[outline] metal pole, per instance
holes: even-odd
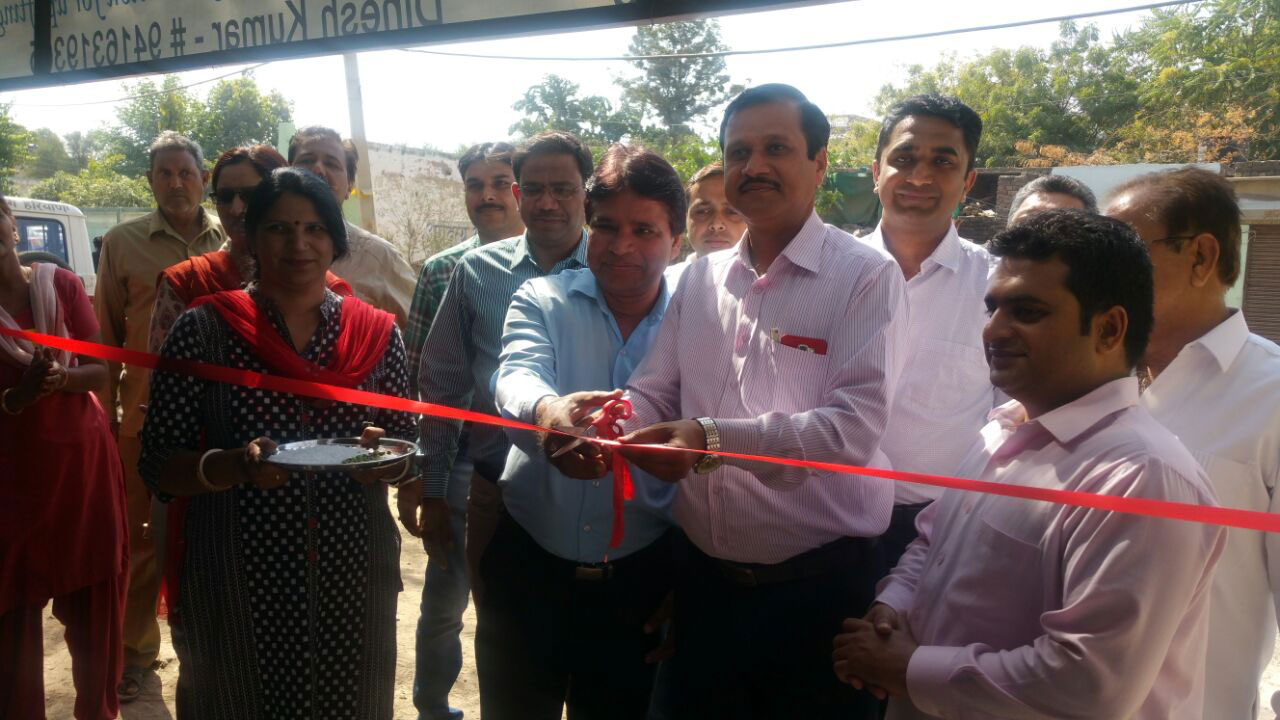
[[[362,96],[357,55],[353,53],[344,53],[344,59],[351,130],[351,138],[359,155],[357,168],[355,190],[359,202],[360,220],[359,224],[370,232],[377,233],[370,158],[365,133]]]

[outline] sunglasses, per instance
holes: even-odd
[[[224,188],[213,191],[211,195],[218,204],[231,204],[237,195],[246,206],[252,196],[256,188]]]

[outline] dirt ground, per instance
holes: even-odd
[[[397,632],[398,640],[395,710],[395,720],[415,720],[417,716],[411,698],[414,657],[414,635],[427,557],[420,542],[406,534],[401,556],[402,576],[405,588],[399,599]],[[71,720],[74,701],[70,661],[62,636],[62,626],[53,618],[47,606],[44,619],[46,710],[49,720]],[[176,659],[170,643],[167,625],[162,619],[160,624],[162,635],[160,661],[169,663],[150,680],[137,700],[120,708],[123,720],[171,720],[173,716]],[[451,704],[463,710],[467,718],[480,719],[478,690],[473,649],[475,615],[470,605],[464,617],[463,643],[464,667],[451,696]],[[1262,677],[1261,688],[1264,707],[1260,715],[1261,720],[1277,720],[1276,714],[1267,704],[1272,694],[1280,690],[1280,650]]]
[[[414,638],[427,558],[421,542],[402,531],[401,574],[405,590],[399,596],[397,619],[397,635],[398,641],[394,720],[416,720],[417,716],[411,697],[414,662]],[[71,720],[74,701],[70,661],[62,636],[62,627],[50,613],[50,606],[46,607],[44,620],[46,709],[49,720]],[[174,717],[174,690],[177,678],[177,661],[169,639],[167,623],[161,618],[162,643],[159,660],[169,663],[144,688],[141,696],[133,702],[120,707],[123,720],[169,720]],[[468,719],[480,718],[479,695],[473,650],[475,616],[470,604],[464,618],[463,643],[464,667],[451,695],[452,705],[462,709]],[[392,514],[397,513],[393,503]]]

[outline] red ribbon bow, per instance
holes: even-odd
[[[609,548],[619,547],[624,531],[623,508],[624,501],[632,501],[634,493],[634,488],[627,463],[620,453],[615,451],[612,456],[613,494],[613,525]],[[597,438],[608,440],[615,440],[623,434],[619,421],[633,417],[633,409],[628,400],[616,399],[605,404],[599,416],[592,424]]]

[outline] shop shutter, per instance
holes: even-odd
[[[1252,332],[1280,343],[1280,225],[1251,225],[1244,281],[1243,311]]]

